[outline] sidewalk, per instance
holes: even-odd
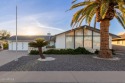
[[[38,83],[36,82],[41,83],[125,83],[125,72],[120,71],[116,72],[110,71],[106,72],[108,71],[99,71],[95,72],[91,71],[92,72],[75,71],[60,71],[56,72],[56,71],[38,72],[33,71],[35,72],[30,72],[26,71],[28,72],[0,72],[0,82],[5,83],[9,82],[14,83],[19,83],[17,82],[24,83],[28,83],[26,82],[31,83],[31,82],[34,83]]]

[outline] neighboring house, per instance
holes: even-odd
[[[125,51],[125,34],[121,35],[118,36],[121,38],[114,38],[112,41],[113,49],[118,50]]]
[[[115,45],[125,46],[125,38],[114,38],[116,39],[112,39],[112,44]]]
[[[18,41],[17,44],[17,50],[20,51],[28,51],[28,43],[35,40],[37,38],[43,38],[48,41],[50,41],[49,47],[50,46],[54,45],[54,40],[53,36],[52,36],[49,34],[44,36],[43,35],[41,36],[17,36]],[[9,46],[9,50],[11,50],[15,51],[16,49],[16,36],[13,36],[9,38],[8,41]]]
[[[64,48],[68,49],[69,48],[74,49],[80,47],[84,47],[88,50],[92,52],[93,52],[97,49],[100,50],[100,31],[99,29],[95,29],[92,27],[86,26],[86,25],[79,28],[77,28],[70,30],[66,31],[62,33],[55,35],[56,39],[55,42],[56,40],[55,47],[58,49],[66,49]],[[112,48],[112,38],[118,38],[119,36],[109,33],[109,45],[111,50]]]
[[[0,50],[3,50],[3,41],[0,41]]]

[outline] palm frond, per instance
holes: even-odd
[[[87,5],[94,2],[95,1],[85,1],[83,2],[82,2],[72,5],[73,6],[69,9],[71,10],[78,7]]]
[[[72,4],[76,2],[78,0],[73,0],[72,3]]]
[[[82,10],[77,11],[73,16],[71,24],[71,26],[77,23],[79,18],[81,17],[82,14],[83,16],[84,10],[85,9],[80,9]]]
[[[101,3],[100,12],[101,18],[104,19],[107,13],[109,6],[110,1],[108,0],[103,1],[105,0],[103,0]]]
[[[97,5],[99,4],[95,3],[88,8],[89,11],[85,14],[87,14],[86,17],[86,23],[90,24],[91,21],[96,12],[98,6]]]
[[[86,18],[86,22],[89,23],[90,23],[91,20],[95,12],[97,7],[98,7],[98,3],[94,2],[92,3],[91,3],[87,6],[84,8],[80,10],[75,13],[72,19],[71,26],[72,26],[74,27],[75,25],[78,26],[76,25],[80,26],[83,20]]]
[[[31,47],[35,47],[35,48],[39,47],[43,47],[47,45],[48,43],[49,42],[41,38],[38,38],[34,41],[29,43],[30,48]]]
[[[116,11],[115,16],[118,21],[122,26],[125,30],[125,18],[123,18],[121,14],[117,12]]]

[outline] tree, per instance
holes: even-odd
[[[4,40],[10,37],[10,32],[9,32],[5,30],[1,30],[0,33],[0,40]]]
[[[45,57],[42,52],[42,47],[46,46],[47,44],[48,46],[48,41],[43,40],[45,39],[39,38],[34,41],[29,43],[29,46],[32,47],[38,48],[40,56],[42,59],[45,59]]]
[[[74,15],[72,19],[71,25],[72,27],[76,26],[77,27],[81,25],[84,19],[89,24],[90,24],[94,16],[95,17],[96,15],[96,21],[99,22],[100,22],[100,37],[101,35],[100,39],[101,41],[100,48],[100,52],[98,56],[102,58],[112,58],[112,54],[109,48],[109,30],[110,22],[115,16],[116,18],[120,23],[123,27],[125,30],[125,4],[124,0],[87,0],[82,2],[74,4],[73,4],[71,8],[69,9],[71,10],[75,8],[81,7],[81,9],[77,11]],[[77,1],[75,0],[74,0],[73,3]]]

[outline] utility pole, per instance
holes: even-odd
[[[16,55],[17,53],[18,48],[18,44],[17,31],[17,13],[18,15],[17,10],[17,4],[16,6]],[[18,57],[14,60],[17,61],[18,61]]]
[[[18,43],[17,38],[17,4],[16,6],[16,51],[17,53],[18,44],[17,41]]]

